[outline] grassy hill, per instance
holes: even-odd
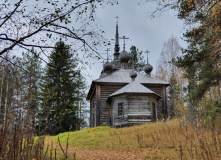
[[[163,159],[203,159],[207,160],[210,159],[219,159],[221,144],[221,134],[217,131],[210,131],[199,127],[196,129],[191,127],[189,124],[182,120],[177,119],[172,121],[162,122],[150,123],[132,127],[120,129],[115,129],[107,127],[102,127],[90,128],[75,132],[67,132],[54,136],[49,136],[45,138],[46,143],[51,144],[52,141],[55,148],[60,148],[58,141],[58,136],[60,141],[61,146],[65,152],[67,148],[68,155],[75,155],[79,159],[156,159],[154,160]]]

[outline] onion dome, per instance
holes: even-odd
[[[146,74],[151,74],[149,73],[153,70],[153,66],[148,63],[143,67],[145,68],[143,68]]]
[[[110,62],[107,61],[103,66],[103,70],[112,70],[114,67],[114,65]]]
[[[134,79],[135,81],[135,79],[137,76],[137,72],[133,71],[131,71],[130,74],[129,74],[133,81]]]
[[[126,62],[127,63],[130,59],[130,55],[124,50],[123,50],[120,55],[120,62],[123,63],[121,62]]]

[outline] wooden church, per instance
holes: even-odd
[[[144,67],[145,74],[137,73],[131,69],[128,68],[128,62],[130,58],[129,54],[125,50],[125,44],[123,50],[120,54],[118,27],[118,23],[116,26],[114,61],[110,62],[107,61],[103,66],[103,69],[99,78],[93,81],[86,99],[90,101],[90,127],[102,126],[121,127],[129,126],[144,123],[152,122],[167,116],[167,104],[166,87],[170,85],[167,82],[151,77],[151,72],[153,68],[148,62]]]

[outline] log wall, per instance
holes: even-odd
[[[101,91],[100,96],[101,94],[100,99],[100,107],[101,105],[100,112],[101,115],[100,120],[100,125],[105,126],[110,126],[110,110],[111,112],[110,106],[106,104],[106,103],[108,96],[115,92],[126,85],[128,84],[101,84],[100,86],[101,88],[100,93]]]
[[[90,127],[93,127],[101,125],[102,126],[111,126],[111,107],[110,105],[106,103],[108,96],[115,92],[126,85],[128,84],[123,84],[99,83],[100,84],[96,84],[95,88],[96,88],[94,95],[91,101],[90,102]],[[159,119],[163,118],[163,114],[167,108],[166,107],[166,87],[164,87],[161,85],[150,85],[144,84],[144,86],[145,86],[161,96],[162,97],[157,103],[157,118]],[[96,107],[92,108],[94,101]],[[94,116],[92,115],[95,114]]]

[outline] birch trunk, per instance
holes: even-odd
[[[4,67],[3,72],[1,84],[0,97],[0,109],[4,110],[2,108],[2,107],[1,103],[2,105],[2,93],[3,89],[4,75],[5,69]]]
[[[5,105],[4,119],[4,127],[6,123],[7,111],[7,107],[8,93],[8,78],[7,78],[6,91]]]

